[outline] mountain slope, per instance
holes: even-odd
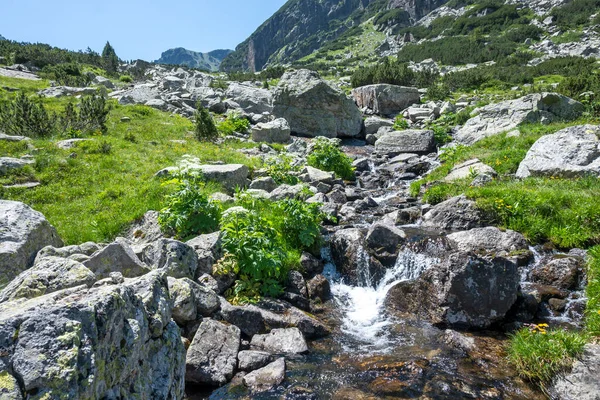
[[[163,52],[160,59],[156,60],[155,63],[161,64],[182,65],[194,68],[204,69],[210,71],[218,71],[222,60],[233,51],[231,50],[215,50],[207,53],[197,52],[181,48],[174,48]]]
[[[234,52],[226,57],[221,66],[223,71],[244,70],[257,71],[272,63],[289,63],[306,56],[326,43],[336,39],[349,30],[372,17],[384,24],[401,23],[408,25],[434,9],[447,2],[447,0],[329,0],[289,0],[285,5],[263,24],[245,41],[238,46]]]

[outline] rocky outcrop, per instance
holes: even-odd
[[[168,276],[176,278],[188,278],[192,279],[196,277],[197,266],[198,260],[195,252],[193,248],[186,244],[176,240],[163,238],[153,243],[143,247],[141,260],[154,269],[160,269],[166,272]]]
[[[413,104],[420,102],[420,94],[417,88],[400,86],[387,84],[376,84],[374,85],[363,86],[352,90],[352,95],[358,107],[371,113],[386,116],[395,116],[405,109]]]
[[[96,252],[87,260],[83,262],[84,266],[93,272],[98,279],[107,278],[111,272],[120,272],[125,277],[131,278],[143,275],[150,271],[150,268],[139,260],[137,256],[128,244],[124,238],[117,238],[117,240],[100,250]]]
[[[537,122],[548,123],[553,121],[575,119],[584,111],[584,107],[581,103],[562,95],[554,93],[538,93],[528,95],[521,98],[488,105],[475,110],[476,116],[467,121],[465,125],[457,131],[453,138],[460,143],[470,145],[487,137],[511,130],[526,122]]]
[[[231,82],[225,92],[226,97],[235,101],[243,112],[247,114],[253,114],[272,113],[273,109],[273,96],[269,90],[263,89],[248,85],[235,82]]]
[[[291,130],[287,121],[281,117],[273,121],[264,123],[260,123],[253,127],[251,132],[252,140],[256,142],[277,143],[281,143],[288,144],[291,140]]]
[[[428,154],[436,151],[435,140],[433,131],[425,130],[405,130],[403,131],[397,131],[387,132],[381,135],[375,143],[375,149],[378,153],[393,157],[404,153],[419,154]]]
[[[536,266],[531,272],[531,280],[534,282],[552,286],[560,289],[571,290],[575,290],[579,288],[583,280],[585,268],[585,263],[581,258],[573,257],[557,257],[546,263]]]
[[[362,115],[352,100],[339,90],[332,87],[315,72],[307,70],[285,72],[278,85],[274,90],[274,115],[279,118],[283,118],[287,120],[293,133],[305,136],[315,137],[319,136],[332,137],[359,137],[362,130]]]
[[[28,166],[35,164],[35,160],[31,159],[24,158],[0,157],[0,176],[9,174],[9,173],[17,171],[22,169]]]
[[[62,247],[62,242],[54,228],[48,222],[42,214],[19,202],[4,200],[0,200],[0,287],[4,286],[20,273],[32,266],[36,255],[39,250],[48,245],[58,247]]]
[[[562,400],[598,400],[600,397],[600,381],[598,378],[600,375],[600,345],[596,344],[589,344],[585,346],[582,357],[577,361],[574,364],[571,372],[557,378],[550,391],[554,398]]]
[[[517,170],[516,177],[523,178],[539,176],[546,177],[558,176],[570,178],[588,175],[600,177],[600,130],[598,126],[590,125],[568,127],[554,134],[541,137],[531,148]]]
[[[466,198],[466,196],[462,195],[450,199],[436,205],[423,216],[423,227],[454,231],[465,230],[483,226],[483,215],[476,206],[475,202]]]
[[[472,252],[507,256],[510,253],[516,253],[528,250],[528,244],[523,235],[511,230],[502,231],[495,227],[487,227],[483,228],[477,228],[467,231],[453,233],[447,236],[450,241],[455,244],[458,249],[463,252]]]
[[[173,48],[162,53],[160,58],[154,62],[158,64],[177,65],[181,65],[193,68],[197,68],[210,71],[218,71],[222,60],[233,51],[231,50],[216,50],[206,53],[192,51],[184,48]]]
[[[11,381],[15,392],[24,398],[75,398],[98,399],[112,398],[167,399],[182,399],[184,394],[185,349],[181,341],[179,327],[172,321],[166,277],[157,271],[119,285],[107,285],[90,289],[83,287],[64,290],[26,301],[18,300],[0,304],[0,376],[3,382]],[[0,394],[4,396],[4,385],[0,385]]]

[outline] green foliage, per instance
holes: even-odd
[[[35,101],[29,99],[23,92],[19,92],[14,100],[5,103],[0,106],[0,129],[8,134],[19,135],[31,137],[48,137],[53,135],[56,130],[56,116],[48,113],[41,100]]]
[[[63,63],[65,64],[50,65],[46,65],[39,75],[47,79],[56,81],[62,85],[80,87],[87,86],[91,81],[89,74],[84,74],[79,64],[75,63]]]
[[[195,117],[195,134],[196,138],[200,141],[213,141],[217,139],[219,135],[217,128],[209,111],[202,106],[200,102],[198,102]]]
[[[240,133],[244,133],[248,130],[250,126],[250,122],[246,118],[242,117],[239,113],[233,112],[229,112],[225,120],[218,123],[217,126],[218,131],[224,135],[230,135],[235,132]]]
[[[223,79],[218,78],[213,80],[209,83],[209,87],[216,89],[227,90],[229,86],[229,85],[227,81]]]
[[[445,100],[451,96],[451,91],[448,85],[444,83],[432,83],[427,90],[427,96],[428,100],[441,101]]]
[[[13,63],[25,64],[30,63],[42,69],[48,65],[56,65],[66,63],[76,63],[80,65],[92,65],[98,67],[102,66],[100,55],[89,48],[85,51],[80,51],[76,52],[57,48],[44,44],[37,43],[35,44],[5,40],[0,42],[0,56],[5,57]]]
[[[247,81],[266,81],[274,79],[279,79],[283,75],[285,71],[285,67],[279,66],[269,67],[257,73],[247,72],[229,72],[228,76],[229,80],[234,81],[242,82]]]
[[[558,373],[563,372],[570,368],[575,359],[581,354],[586,343],[586,337],[580,333],[561,330],[546,330],[544,325],[538,325],[522,329],[512,336],[508,350],[508,359],[515,368],[520,376],[542,386],[548,385]]]
[[[506,31],[505,36],[508,40],[517,43],[523,43],[526,39],[539,40],[544,31],[541,28],[534,25],[518,25]]]
[[[593,336],[600,337],[600,246],[596,246],[588,250],[589,262],[587,272],[587,279],[588,281],[586,289],[587,302],[586,315],[586,327],[588,332]]]
[[[464,35],[476,30],[478,34],[487,34],[500,32],[512,25],[521,24],[527,24],[530,19],[523,15],[523,11],[520,12],[515,5],[504,5],[501,1],[491,1],[484,1],[471,8],[463,15],[456,20],[450,33],[452,35]]]
[[[590,23],[591,16],[599,11],[600,5],[600,0],[573,0],[559,7],[553,8],[550,14],[551,16],[555,17],[555,23],[563,30],[573,29]]]
[[[221,214],[221,207],[220,203],[210,200],[205,192],[205,184],[200,175],[196,174],[178,174],[175,178],[164,183],[175,185],[175,191],[166,197],[165,206],[160,212],[158,221],[162,229],[168,232],[175,232],[177,237],[185,239],[194,235],[209,233],[216,231],[219,226]]]
[[[323,221],[324,215],[320,210],[320,204],[316,203],[308,203],[293,199],[287,199],[276,203],[276,212],[282,216],[280,229],[288,244],[295,248],[302,249],[309,249],[321,244],[320,223]]]
[[[134,81],[132,76],[128,75],[122,75],[119,77],[119,81],[125,83],[132,83]]]
[[[104,133],[107,131],[106,121],[110,110],[106,103],[106,99],[102,96],[96,95],[92,95],[83,97],[80,102],[78,111],[72,102],[68,103],[63,114],[60,117],[61,128],[63,132],[70,132],[72,137],[74,132],[81,133],[87,133],[97,131]]]
[[[411,70],[405,60],[401,61],[400,60],[392,61],[386,57],[379,63],[371,67],[365,67],[357,69],[351,77],[351,83],[354,88],[371,84],[384,83],[407,86],[415,86],[422,87],[431,85],[438,77],[436,73],[427,70],[425,71],[415,72]]]
[[[323,138],[316,138],[313,149],[307,158],[308,165],[326,171],[334,172],[339,177],[346,180],[353,180],[355,177],[351,159],[344,153],[341,150],[336,142]]]
[[[373,21],[374,25],[379,25],[384,26],[392,24],[407,23],[410,21],[410,16],[408,12],[401,8],[393,8],[395,9],[388,10],[380,13]]]
[[[105,70],[110,74],[115,74],[118,70],[119,64],[119,60],[114,49],[107,40],[102,53],[102,65]]]
[[[401,115],[397,115],[394,121],[393,129],[398,131],[403,130],[409,129],[409,124],[407,120]]]
[[[276,157],[270,158],[265,161],[265,167],[268,175],[275,180],[276,184],[284,184],[295,185],[299,183],[299,179],[297,175],[300,171],[300,166],[296,166],[292,164],[294,158],[285,154],[281,154]]]

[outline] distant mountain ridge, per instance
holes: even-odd
[[[163,52],[160,58],[153,62],[160,64],[181,65],[194,68],[204,69],[210,71],[219,71],[222,60],[234,50],[220,49],[205,53],[192,51],[184,48],[174,48]]]
[[[6,38],[1,35],[0,36],[0,40],[8,40]]]

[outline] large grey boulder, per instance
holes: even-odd
[[[352,89],[352,95],[359,108],[368,110],[373,113],[385,116],[394,116],[413,104],[420,102],[420,94],[417,88],[400,86],[388,84],[374,84]]]
[[[235,191],[238,187],[242,188],[246,186],[249,170],[246,165],[238,164],[227,164],[223,165],[202,165],[198,166],[198,170],[202,173],[204,178],[210,181],[214,181],[222,184],[224,188],[231,192]]]
[[[154,269],[160,269],[165,271],[167,275],[176,278],[195,278],[197,269],[198,261],[196,253],[192,247],[186,244],[176,240],[163,238],[144,248],[142,256],[142,261],[149,265]]]
[[[256,142],[279,143],[288,144],[291,140],[291,130],[287,121],[283,118],[278,118],[273,121],[258,124],[251,129],[252,140]]]
[[[35,160],[31,159],[22,158],[4,157],[0,157],[0,176],[5,175],[11,172],[15,171],[20,170],[28,166],[35,164]]]
[[[21,298],[26,299],[30,299],[61,290],[79,286],[81,285],[92,286],[97,279],[94,273],[87,268],[81,263],[70,259],[50,256],[42,259],[31,268],[26,270],[20,274],[8,284],[6,288],[0,292],[0,303]]]
[[[402,282],[393,287],[387,295],[386,304],[389,309],[406,314],[415,315],[429,320],[434,324],[446,327],[484,329],[502,320],[516,301],[520,282],[520,276],[517,264],[503,258],[486,259],[462,253],[454,253],[426,271],[416,280]]]
[[[267,391],[282,383],[285,377],[285,358],[279,358],[279,359],[268,365],[262,368],[249,373],[243,377],[243,382],[253,393],[257,393]]]
[[[541,137],[531,148],[517,170],[516,177],[525,178],[533,176],[543,176],[579,177],[587,175],[600,176],[600,127],[592,125],[585,125],[566,128],[554,134]]]
[[[238,368],[243,371],[252,371],[263,367],[269,363],[271,359],[271,354],[267,352],[261,351],[249,350],[245,350],[238,353]]]
[[[160,91],[157,85],[153,83],[146,83],[142,84],[136,85],[133,88],[122,91],[117,91],[110,94],[110,97],[116,98],[120,104],[124,105],[137,104],[145,104],[150,101],[156,99],[160,99]]]
[[[525,238],[521,234],[511,230],[502,231],[495,227],[486,227],[484,228],[475,228],[468,231],[458,232],[450,234],[447,237],[460,251],[469,252],[501,254],[506,255],[510,253],[522,252],[528,250],[528,244]]]
[[[221,258],[222,253],[221,242],[221,231],[208,234],[200,235],[186,242],[186,244],[194,249],[196,253],[198,261],[197,264],[196,276],[204,274],[213,274],[213,267],[217,260]]]
[[[209,319],[205,319],[200,325],[188,350],[186,360],[186,381],[199,384],[204,384],[220,386],[228,382],[233,376],[237,363],[237,356],[240,345],[240,332],[239,328]]]
[[[423,227],[452,231],[465,230],[483,226],[483,215],[477,207],[475,202],[466,198],[466,196],[462,195],[450,199],[436,205],[423,216]]]
[[[481,175],[486,175],[490,177],[495,177],[499,174],[491,167],[483,163],[478,159],[472,159],[455,166],[451,171],[445,178],[445,182],[452,182],[457,180],[466,179],[468,178],[473,179]]]
[[[270,333],[262,335],[253,335],[251,342],[251,346],[258,349],[280,354],[302,354],[308,352],[308,347],[301,331],[297,328],[287,328],[283,329],[273,329]]]
[[[365,131],[365,135],[373,135],[377,134],[380,128],[385,127],[391,128],[394,124],[392,120],[382,118],[373,116],[372,116],[365,119],[364,123]]]
[[[50,399],[102,399],[115,398],[160,399],[180,399],[184,397],[185,350],[180,337],[180,330],[172,320],[166,278],[157,271],[119,285],[109,285],[90,289],[83,287],[67,289],[30,300],[17,300],[0,304],[0,376],[3,381],[18,381],[16,391],[25,398]],[[0,384],[0,398],[4,395]]]
[[[558,377],[555,382],[550,391],[554,398],[562,400],[600,400],[600,345],[596,344],[589,344],[585,346],[582,357],[577,361],[575,361],[571,372]]]
[[[510,100],[485,106],[476,110],[477,115],[467,121],[465,125],[457,131],[454,137],[457,142],[470,145],[487,137],[511,130],[526,122],[542,122],[547,123],[557,120],[567,120],[574,119],[581,115],[585,107],[580,103],[565,96],[555,93],[536,93],[514,100]]]
[[[20,202],[0,200],[0,287],[4,286],[21,272],[31,267],[39,250],[48,245],[60,248],[63,244],[56,231],[48,222],[43,215]]]
[[[403,131],[394,131],[383,133],[375,143],[375,148],[376,152],[393,157],[405,153],[428,154],[436,151],[436,145],[433,131],[427,130],[405,130]]]
[[[141,276],[149,272],[150,268],[141,261],[134,252],[125,239],[118,237],[115,241],[104,248],[96,252],[87,260],[82,263],[95,274],[98,279],[108,278],[111,272],[120,272],[124,277],[131,278]]]
[[[321,136],[330,137],[360,137],[363,124],[361,112],[351,99],[342,92],[332,87],[315,72],[307,70],[286,71],[274,91],[273,97],[274,105],[273,114],[277,117],[286,119],[289,123],[292,132],[301,135],[313,137]]]
[[[225,94],[227,98],[231,99],[240,106],[241,110],[248,114],[261,114],[265,112],[272,113],[273,109],[273,96],[269,90],[259,88],[235,82],[231,82],[226,90]]]

